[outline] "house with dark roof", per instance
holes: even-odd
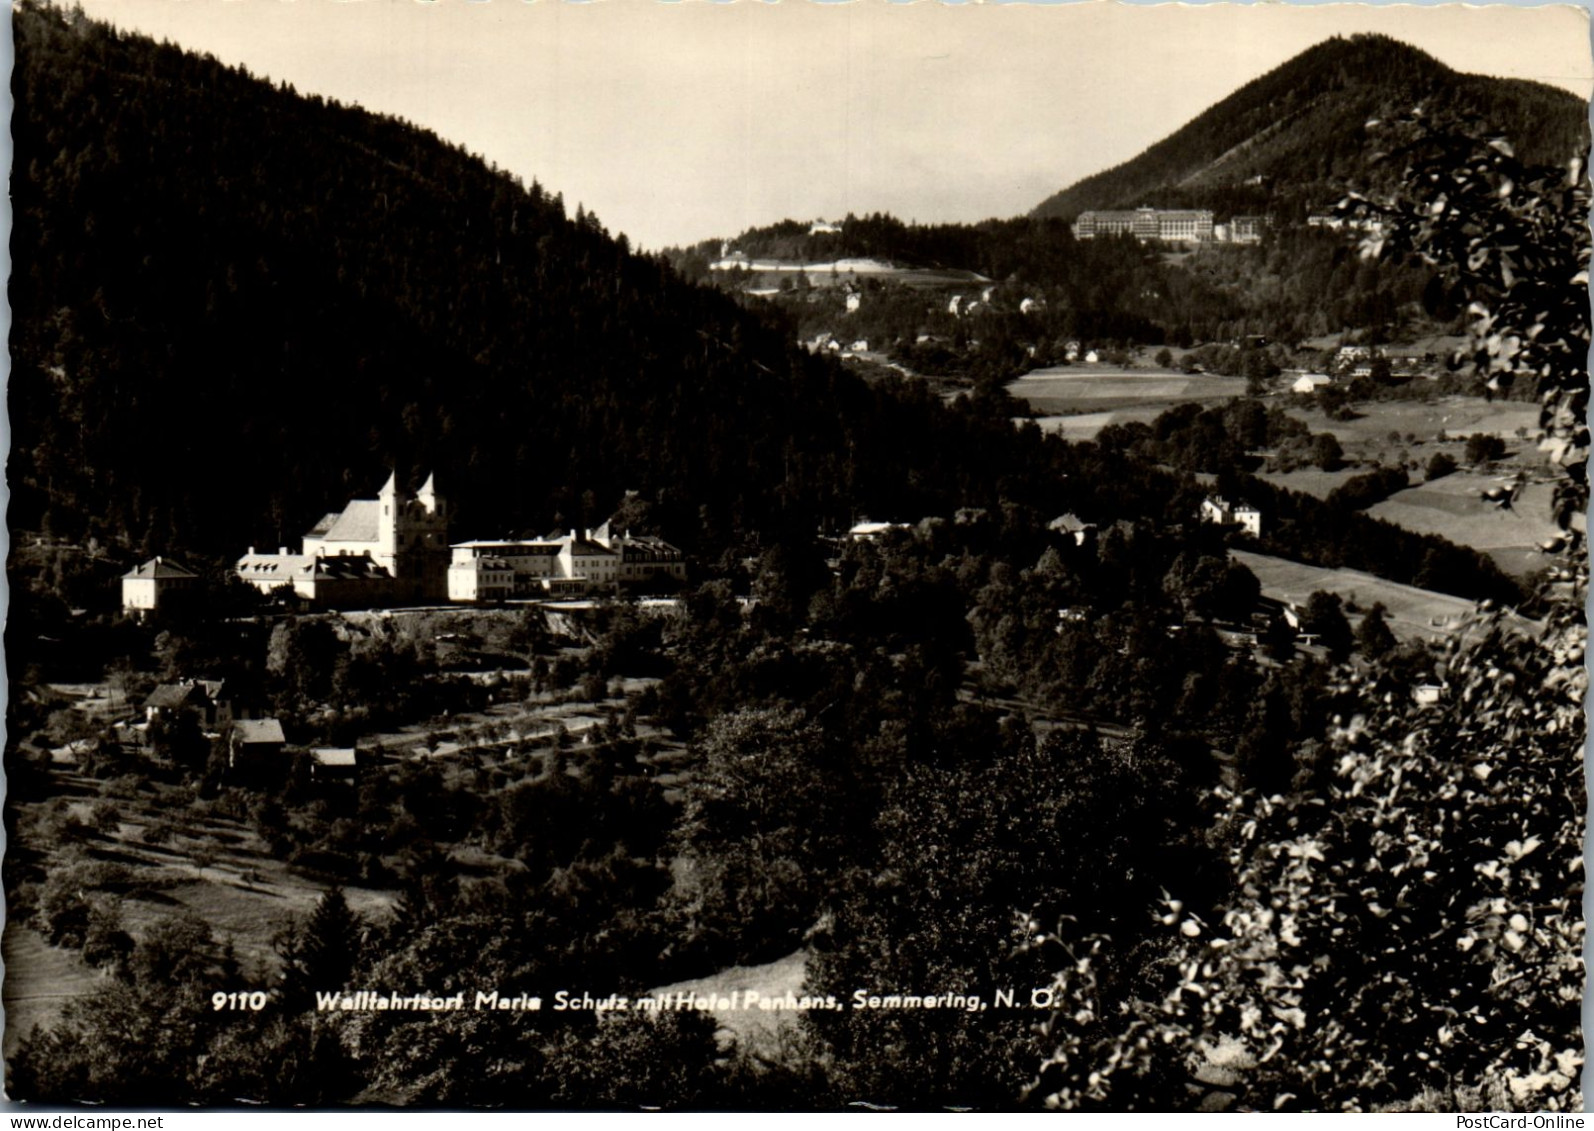
[[[285,587],[296,596],[321,607],[340,608],[385,604],[395,599],[394,578],[368,555],[325,557],[291,554],[284,548],[273,554],[258,554],[252,547],[234,566],[237,576],[265,592],[273,593]]]
[[[184,711],[194,711],[205,730],[212,731],[231,723],[233,716],[233,706],[225,690],[224,681],[191,679],[162,684],[156,687],[145,700],[143,706],[147,722],[153,722],[159,717],[168,717]]]
[[[122,606],[125,611],[139,617],[144,617],[157,613],[163,604],[167,605],[193,590],[200,580],[196,574],[176,562],[157,556],[122,575]]]
[[[277,771],[282,765],[282,754],[286,744],[285,736],[280,723],[276,718],[238,720],[234,723],[229,741],[228,762],[230,770],[249,775]]]
[[[358,782],[359,768],[358,751],[354,748],[316,748],[311,751],[311,777],[316,784],[354,784]]]

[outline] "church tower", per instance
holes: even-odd
[[[403,503],[397,483],[395,470],[378,493],[377,508],[377,546],[372,555],[373,559],[394,577],[398,577],[397,561],[399,546],[398,532],[401,524]]]
[[[408,496],[394,488],[393,506],[394,524],[391,532],[394,562],[392,573],[406,599],[429,601],[446,601],[449,554],[447,503],[437,492],[434,475],[429,474],[415,497]]]

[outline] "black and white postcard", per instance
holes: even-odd
[[[447,0],[17,0],[12,6],[4,900],[5,1095],[23,1105],[504,1110],[1582,1111],[1591,49],[1584,8]]]

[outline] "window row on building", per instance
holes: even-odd
[[[1211,210],[1170,210],[1142,207],[1134,210],[1114,211],[1087,211],[1080,214],[1072,227],[1076,239],[1092,239],[1098,236],[1131,235],[1142,242],[1157,241],[1195,243],[1212,241],[1247,244],[1260,242],[1268,221],[1263,216],[1236,216],[1221,224],[1215,223]]]

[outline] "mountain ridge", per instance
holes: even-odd
[[[1529,80],[1495,78],[1457,72],[1415,47],[1379,34],[1326,39],[1242,86],[1130,160],[1088,176],[1043,200],[1029,214],[1036,218],[1072,218],[1082,211],[1154,205],[1161,207],[1206,207],[1225,214],[1254,210],[1294,214],[1322,204],[1352,181],[1374,182],[1380,177],[1369,161],[1376,147],[1365,130],[1367,121],[1420,104],[1435,117],[1475,118],[1510,138],[1527,161],[1560,162],[1587,145],[1587,105],[1568,92]]]
[[[142,555],[181,550],[223,561],[250,546],[294,543],[322,513],[368,493],[390,472],[436,471],[462,538],[599,523],[631,489],[653,508],[653,522],[689,549],[713,554],[750,531],[848,522],[853,508],[922,514],[945,508],[963,470],[932,457],[940,447],[979,447],[938,433],[1011,426],[938,411],[925,392],[874,390],[833,362],[798,350],[781,327],[741,308],[730,295],[686,281],[660,257],[637,254],[580,207],[569,217],[559,195],[519,181],[452,143],[402,122],[267,82],[238,69],[38,3],[13,9],[16,165],[13,171],[10,508],[11,528],[127,546]]]

